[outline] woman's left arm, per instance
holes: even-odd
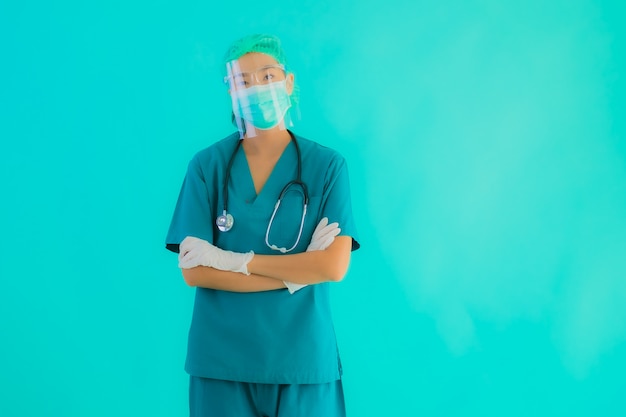
[[[247,265],[248,273],[269,277],[283,281],[287,281],[299,284],[315,284],[323,282],[340,282],[348,271],[352,246],[352,238],[348,236],[337,236],[331,245],[326,249],[287,255],[259,255],[255,254]]]

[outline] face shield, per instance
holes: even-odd
[[[237,126],[242,138],[257,136],[257,130],[268,130],[276,128],[283,130],[293,126],[290,113],[292,102],[290,94],[293,90],[293,76],[289,77],[283,65],[279,64],[265,65],[253,68],[244,68],[239,60],[234,60],[227,63],[227,76],[223,79],[229,88],[233,115],[233,123]]]

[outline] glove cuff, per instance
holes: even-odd
[[[291,295],[292,294],[293,294],[299,290],[307,286],[309,284],[300,284],[294,283],[287,281],[283,281],[283,282],[287,288]]]
[[[232,271],[234,272],[241,273],[248,276],[250,275],[250,273],[247,268],[248,263],[251,261],[254,256],[254,251],[249,251],[251,252],[242,253],[238,254],[241,256],[241,266],[237,269]]]

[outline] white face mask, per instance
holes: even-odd
[[[287,91],[286,80],[266,84],[254,85],[254,86],[234,92],[232,98],[234,115],[239,118],[247,121],[257,128],[264,130],[271,129],[277,126],[284,118],[291,105],[290,97]]]

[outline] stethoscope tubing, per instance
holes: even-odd
[[[301,152],[297,141],[294,135],[289,130],[288,132],[295,146],[298,160],[297,173],[297,178],[287,183],[280,192],[267,228],[265,239],[266,245],[272,249],[284,253],[292,251],[299,243],[303,228],[309,200],[308,189],[306,185],[301,179],[302,167]],[[290,249],[280,248],[275,245],[269,243],[269,236],[272,224],[284,196],[292,185],[297,185],[301,187],[304,199],[302,216],[297,239],[295,243]],[[227,165],[223,186],[223,196],[224,202],[222,215],[216,219],[216,223],[220,231],[225,232],[229,231],[234,223],[234,219],[228,212],[228,186],[233,163],[241,144],[244,139],[239,139]]]
[[[307,186],[301,179],[301,171],[302,165],[300,148],[294,134],[290,133],[291,139],[295,146],[298,160],[297,173],[297,178],[286,185],[282,190],[279,196],[279,202],[282,198],[291,184],[299,184],[303,188],[305,200],[305,204],[308,205],[309,198]],[[239,139],[227,165],[225,177],[223,185],[223,194],[224,202],[223,211],[227,213],[228,205],[228,200],[229,196],[228,191],[228,185],[233,163],[241,144],[244,139]]]

